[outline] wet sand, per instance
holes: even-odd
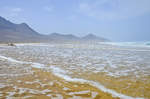
[[[100,65],[105,63],[105,60],[98,57],[90,55],[91,47],[87,50],[88,46],[85,51],[83,46],[83,51],[78,49],[72,49],[72,46],[68,45],[66,50],[66,45],[60,46],[47,48],[47,45],[40,45],[40,48],[38,44],[35,46],[31,46],[24,47],[22,44],[20,47],[2,47],[0,50],[0,55],[2,55],[0,58],[0,98],[5,99],[5,98],[34,99],[119,99],[119,95],[123,95],[130,96],[128,99],[150,99],[150,81],[149,68],[147,67],[148,61],[150,57],[146,55],[149,52],[139,52],[133,53],[133,56],[137,57],[137,55],[141,56],[145,55],[145,62],[139,59],[144,64],[140,63],[141,67],[137,67],[138,63],[131,64],[126,64],[122,60],[117,68],[113,66],[115,64],[110,63],[110,60],[106,60],[109,62],[105,64],[113,67],[105,66],[103,70],[96,68],[97,64]],[[68,75],[74,78],[82,78],[87,79],[83,82],[77,82],[67,81],[64,77],[60,77],[54,74],[63,72],[58,70],[60,67],[64,70],[69,71]],[[106,92],[100,88],[94,85],[88,84],[90,83],[85,81],[93,81],[98,82],[106,88],[112,90],[116,93],[118,97],[115,97],[114,92],[110,93],[110,91]],[[134,57],[129,60],[127,56],[132,56],[126,51],[120,52],[122,56],[124,55],[127,59],[126,61],[137,61],[139,61]],[[36,62],[41,63],[48,67],[44,68],[39,68],[38,64],[33,64],[36,66],[31,66],[30,62]],[[107,47],[105,53],[105,49],[97,50],[95,55],[101,51],[105,54],[100,53],[100,55],[105,55],[109,50],[113,51],[111,47],[108,51]],[[19,62],[21,61],[29,62],[29,64]],[[124,73],[124,68],[130,71]],[[116,50],[115,54],[111,52],[111,55],[117,55]],[[125,65],[127,67],[118,67],[121,65]],[[48,70],[50,67],[54,72]],[[81,52],[80,53],[74,52],[72,50]],[[113,59],[120,60],[114,57]],[[135,98],[137,97],[144,97],[142,98]],[[133,65],[136,67],[130,67]],[[86,69],[84,66],[86,64]],[[137,71],[137,75],[135,74]],[[89,55],[88,57],[87,52]],[[128,98],[121,98],[124,99]],[[45,48],[42,47],[45,46]],[[125,96],[120,96],[121,97]]]
[[[94,87],[87,84],[82,84],[78,83],[68,82],[50,73],[40,69],[32,68],[33,74],[21,76],[22,77],[11,77],[0,79],[5,85],[0,87],[0,98],[3,99],[7,98],[7,97],[17,99],[56,99],[118,99],[120,98],[115,98],[110,95],[111,94],[105,93]]]

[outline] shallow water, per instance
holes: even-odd
[[[141,47],[136,46],[130,47],[132,46],[123,46],[104,44],[97,44],[92,45],[86,44],[51,44],[37,45],[31,44],[29,45],[19,45],[16,47],[1,47],[0,50],[0,58],[4,59],[8,58],[9,61],[14,62],[31,64],[31,66],[44,69],[49,72],[54,73],[56,76],[61,77],[66,80],[69,81],[75,82],[86,83],[90,84],[105,92],[107,92],[115,96],[117,96],[121,98],[130,98],[137,97],[150,98],[150,48],[145,46]]]

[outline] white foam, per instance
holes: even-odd
[[[53,95],[49,94],[45,96],[51,97]]]
[[[110,67],[114,68],[118,68],[108,59],[106,59],[106,60]]]
[[[19,83],[23,82],[21,80],[17,80],[18,84]]]
[[[88,90],[84,91],[74,92],[70,92],[69,95],[80,94],[87,94],[91,92],[90,90]]]
[[[92,92],[92,98],[95,98],[98,94],[98,92]]]
[[[28,89],[20,88],[19,89],[19,94],[22,94],[26,92],[27,90]]]
[[[67,99],[92,99],[90,98],[86,98],[88,97],[84,98],[80,96],[74,96],[72,97]]]
[[[30,82],[26,81],[25,84],[34,84],[34,82]]]
[[[58,73],[62,73],[65,74],[67,72],[62,69],[55,66],[51,66],[50,68],[54,71]]]
[[[66,80],[67,81],[71,82],[86,83],[99,89],[104,92],[106,92],[112,94],[112,96],[121,98],[122,99],[143,99],[145,98],[136,97],[136,98],[124,95],[120,93],[117,93],[116,91],[109,89],[106,88],[102,85],[100,83],[88,80],[76,78],[73,78],[68,76],[55,71],[54,70],[56,69],[50,68],[53,69],[53,73],[57,76],[62,78]]]
[[[8,60],[8,61],[18,63],[23,64],[27,62],[25,62],[19,61],[9,57],[1,56],[0,54],[0,57],[1,59]]]
[[[11,62],[22,64],[31,64],[32,67],[39,68],[44,68],[45,65],[43,64],[31,62],[19,61],[9,57],[7,57],[0,55],[0,58],[6,60],[7,60]]]
[[[136,98],[124,95],[120,93],[118,93],[113,90],[105,88],[104,86],[97,82],[92,81],[83,79],[68,77],[70,76],[65,75],[65,71],[57,67],[53,66],[50,67],[50,68],[55,75],[64,79],[67,81],[71,82],[86,83],[90,85],[94,86],[105,92],[112,94],[114,97],[118,97],[122,99],[145,99],[143,98],[137,98],[139,97]],[[26,63],[30,64],[32,65],[31,66],[33,67],[38,68],[42,68],[45,66],[43,64],[37,63],[32,63],[32,64],[30,63],[32,62],[24,62],[13,59],[8,57],[2,56],[0,54],[0,58],[5,59],[12,62],[20,63],[23,64],[21,63]]]
[[[30,66],[37,68],[44,68],[44,64],[36,63],[32,63],[32,65]]]
[[[52,99],[64,99],[62,95],[58,94],[56,94],[56,97],[52,97]]]
[[[13,97],[11,96],[15,95],[16,92],[7,92],[8,95],[9,93],[8,97]]]
[[[0,96],[4,96],[1,94],[0,92]]]
[[[41,92],[44,94],[51,92],[52,92],[52,90],[46,89]]]
[[[62,89],[66,91],[70,89],[66,87],[64,87],[64,88]]]
[[[45,43],[23,43],[21,44],[15,44],[18,46],[53,46]]]
[[[0,88],[5,88],[7,85],[0,83]]]
[[[49,85],[52,86],[54,85],[54,82],[50,82]]]
[[[19,94],[24,94],[22,93],[28,92],[34,94],[45,94],[49,92],[53,92],[52,91],[48,89],[42,90],[41,91],[27,88],[18,88],[19,90]]]

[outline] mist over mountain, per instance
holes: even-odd
[[[97,37],[96,35],[90,34],[89,34],[84,37],[78,37],[71,34],[66,35],[59,33],[52,33],[48,35],[44,35],[37,32],[28,25],[26,23],[16,24],[11,22],[0,16],[0,42],[30,42],[28,43],[33,42],[76,42],[74,41],[83,42],[101,42],[110,41],[106,39],[101,37]]]
[[[110,41],[106,39],[101,37],[102,38],[95,36],[97,35],[89,34],[87,35],[83,37],[82,36],[82,40],[87,41],[102,41],[100,42],[106,41]]]

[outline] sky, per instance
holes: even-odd
[[[77,36],[83,36],[92,33],[98,36],[107,38],[113,41],[146,41],[150,40],[150,0],[1,0],[0,3],[0,16],[1,16],[15,23],[21,23],[25,22],[26,23],[33,28],[33,29],[42,34],[48,34],[56,32],[58,33],[67,34],[73,34]]]

